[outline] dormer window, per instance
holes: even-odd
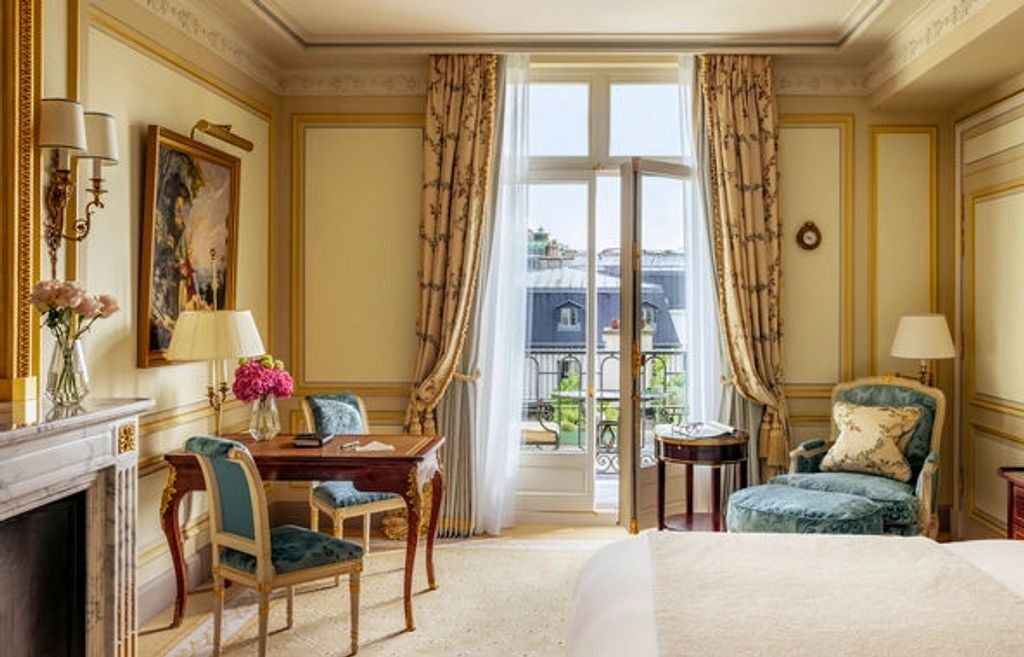
[[[644,302],[641,307],[641,326],[644,328],[654,330],[656,327],[656,319],[657,307],[653,304]]]
[[[562,304],[558,309],[558,331],[580,331],[580,314],[581,308],[577,304],[571,303]]]

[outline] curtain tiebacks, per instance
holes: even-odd
[[[466,374],[459,372],[454,372],[452,376],[453,379],[456,380],[470,383],[474,383],[479,380],[481,373],[480,369],[476,368],[471,374]]]

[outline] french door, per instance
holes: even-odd
[[[634,157],[621,165],[621,249],[622,293],[620,299],[621,331],[620,358],[625,365],[620,370],[620,388],[623,392],[619,421],[620,479],[620,519],[633,533],[656,525],[656,463],[654,434],[656,425],[680,423],[687,420],[687,345],[685,283],[687,245],[683,241],[687,202],[693,185],[687,165]]]

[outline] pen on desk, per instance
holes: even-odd
[[[341,449],[344,450],[353,449],[358,448],[360,444],[358,440],[352,441],[341,445]]]

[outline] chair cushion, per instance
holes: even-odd
[[[305,398],[311,410],[316,431],[337,434],[363,434],[367,432],[359,408],[358,396],[350,393],[339,393],[324,395],[310,395]]]
[[[914,406],[902,407],[864,406],[838,401],[833,405],[833,418],[839,433],[836,441],[829,449],[819,466],[822,471],[860,472],[888,477],[906,482],[911,478],[911,469],[899,446],[900,437],[910,431],[921,415],[920,409]]]
[[[728,532],[855,534],[883,534],[882,507],[864,497],[846,494],[802,489],[783,485],[768,484],[742,489],[732,494],[729,499],[726,521]]]
[[[919,532],[918,521],[919,501],[912,486],[889,478],[857,473],[835,472],[780,474],[771,480],[771,484],[784,485],[802,489],[843,493],[867,498],[882,507],[883,521],[887,532],[902,533],[904,528],[912,535]]]
[[[271,561],[276,574],[280,574],[337,563],[356,560],[362,557],[364,551],[359,545],[293,525],[284,525],[271,529]],[[224,565],[244,572],[255,573],[256,567],[256,557],[230,548],[222,548],[220,559]]]
[[[904,449],[904,454],[912,471],[911,480],[916,478],[931,450],[932,431],[937,411],[938,402],[935,398],[919,390],[896,384],[871,384],[846,389],[837,395],[837,400],[863,405],[899,407],[914,406],[920,408],[922,415],[913,430],[912,436]]]
[[[313,493],[318,499],[335,508],[343,508],[387,500],[400,498],[398,494],[387,492],[366,492],[356,489],[353,483],[349,481],[333,481],[321,483],[313,489]]]

